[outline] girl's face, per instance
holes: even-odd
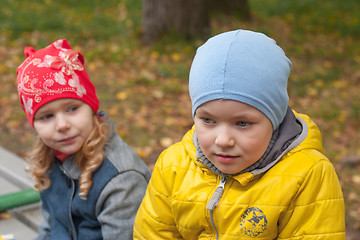
[[[44,143],[51,148],[59,151],[65,154],[73,154],[80,150],[91,131],[93,127],[93,116],[94,114],[90,106],[82,101],[70,98],[65,98],[52,101],[39,108],[34,117],[34,127],[37,132]]]
[[[271,121],[259,110],[251,106],[241,102],[230,100],[214,100],[201,105],[197,110],[194,118],[195,124],[196,134],[201,148],[206,157],[221,171],[228,174],[234,174],[239,172],[256,162],[263,155],[267,148],[272,137],[273,129]]]

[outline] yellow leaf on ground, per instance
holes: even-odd
[[[360,185],[360,175],[355,175],[353,176],[352,176],[351,180],[355,183],[359,185]]]
[[[165,137],[166,138],[161,138],[160,141],[161,146],[165,147],[166,148],[170,146],[173,142],[171,138]]]
[[[119,100],[125,100],[128,96],[127,92],[119,92],[116,94],[116,98]]]

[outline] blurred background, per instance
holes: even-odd
[[[290,106],[297,111],[310,115],[322,131],[324,151],[335,166],[344,191],[348,239],[360,229],[360,36],[360,2],[356,0],[286,0],[196,0],[60,0],[1,0],[0,17],[0,145],[21,157],[31,146],[34,133],[19,105],[16,82],[16,69],[24,59],[23,48],[30,45],[36,49],[45,47],[57,39],[66,38],[71,46],[82,53],[86,59],[85,66],[97,90],[101,109],[106,111],[116,123],[116,130],[137,152],[142,159],[152,168],[160,152],[173,143],[177,142],[192,125],[191,106],[188,94],[188,72],[196,49],[209,37],[225,31],[241,28],[262,32],[276,40],[293,63],[288,89],[290,97]]]

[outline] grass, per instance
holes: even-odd
[[[116,130],[138,153],[149,165],[153,164],[161,151],[170,144],[180,140],[185,131],[192,125],[190,100],[187,93],[188,73],[196,48],[203,43],[204,39],[184,40],[174,34],[165,37],[160,41],[151,46],[145,46],[140,43],[142,0],[109,0],[105,1],[87,0],[72,1],[38,0],[26,0],[22,1],[2,0],[0,11],[0,74],[1,78],[0,97],[0,145],[20,155],[30,147],[34,132],[25,119],[25,115],[19,107],[16,88],[16,68],[24,59],[23,50],[24,46],[32,46],[36,49],[41,48],[60,38],[66,38],[72,47],[82,52],[86,59],[86,67],[97,89],[102,109],[107,111],[116,124]],[[249,0],[252,16],[252,22],[245,22],[235,17],[217,14],[211,19],[212,35],[225,31],[239,28],[250,29],[263,32],[276,40],[293,63],[288,89],[290,97],[290,106],[298,111],[309,114],[319,126],[322,132],[325,153],[336,166],[342,166],[342,161],[348,156],[360,156],[360,15],[360,5],[357,0],[342,1],[338,0],[321,1],[317,0],[288,1],[272,0]],[[360,227],[359,188],[358,171],[344,167],[338,167],[338,173],[342,182],[347,205],[347,217],[353,225]]]

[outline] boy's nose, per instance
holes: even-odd
[[[235,138],[234,140],[233,135],[231,128],[226,126],[222,126],[224,127],[220,127],[220,128],[217,135],[215,140],[215,144],[221,147],[230,147],[234,146],[235,142]]]
[[[62,114],[58,114],[56,117],[56,131],[60,131],[59,132],[67,130],[70,126],[68,119]]]

